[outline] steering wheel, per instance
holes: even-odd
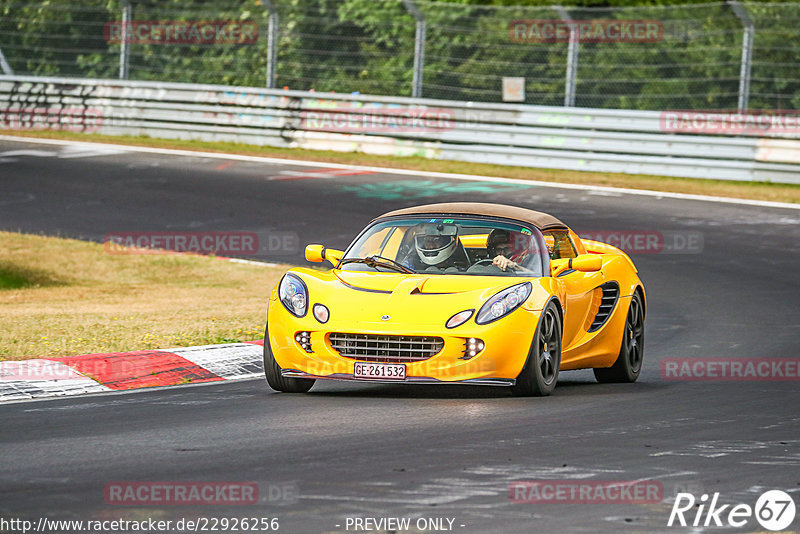
[[[493,259],[489,258],[485,258],[485,259],[478,260],[477,262],[472,265],[474,266],[483,265],[490,266],[488,265],[493,265]]]

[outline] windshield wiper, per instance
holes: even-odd
[[[374,268],[378,266],[391,269],[408,274],[415,274],[417,272],[396,261],[377,255],[369,256],[363,258],[348,258],[340,261],[340,266],[349,263],[363,263]]]

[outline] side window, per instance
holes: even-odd
[[[577,253],[573,243],[567,231],[561,230],[551,230],[543,233],[551,260],[573,258],[577,257]]]

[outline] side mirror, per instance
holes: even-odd
[[[310,262],[319,263],[324,261],[325,257],[325,247],[320,244],[308,244],[305,249],[305,259]]]
[[[575,269],[582,272],[594,272],[602,270],[602,259],[599,255],[593,254],[583,254],[571,260],[571,268]]]
[[[595,272],[602,269],[602,260],[601,256],[594,254],[583,254],[575,258],[567,259],[551,260],[551,274],[554,278],[565,271],[572,269],[583,272]]]
[[[320,263],[326,260],[330,262],[334,266],[338,264],[344,252],[333,249],[328,249],[320,244],[309,244],[305,249],[305,257],[309,262]]]

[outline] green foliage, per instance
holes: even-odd
[[[34,284],[29,279],[22,274],[7,268],[0,267],[0,290],[7,289],[17,289],[29,286]]]
[[[583,43],[579,44],[576,105],[630,109],[731,109],[737,106],[743,29],[741,22],[726,3],[693,4],[680,0],[456,0],[446,2],[415,0],[427,23],[423,95],[429,98],[501,102],[503,76],[525,77],[528,104],[562,105],[568,52],[566,43],[516,43],[509,38],[509,22],[518,19],[559,19],[553,5],[569,3],[572,18],[658,20],[664,27],[664,40],[654,43]],[[271,0],[279,15],[277,86],[292,89],[411,96],[416,21],[400,0]],[[16,0],[0,0],[0,46],[15,72],[23,74],[117,78],[120,45],[107,42],[102,31],[107,23],[122,19],[121,0],[49,0],[27,3]],[[133,0],[133,20],[212,20],[255,21],[260,29],[257,43],[200,45],[130,44],[130,78],[263,87],[266,79],[268,13],[265,0]],[[800,107],[800,45],[797,41],[800,3],[748,2],[744,3],[755,25],[750,107],[754,109],[791,109]]]

